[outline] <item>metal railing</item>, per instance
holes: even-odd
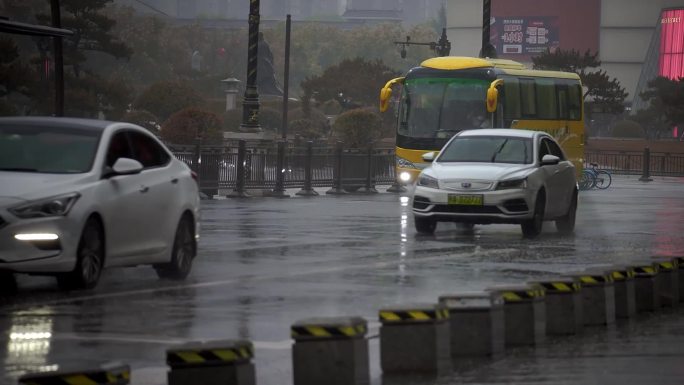
[[[197,173],[201,191],[215,194],[220,190],[275,189],[280,177],[284,188],[333,187],[337,179],[345,191],[352,191],[368,185],[389,184],[395,183],[395,160],[394,149],[383,148],[349,149],[342,147],[342,152],[337,152],[335,146],[314,146],[312,142],[299,146],[289,145],[280,147],[285,151],[282,170],[278,166],[278,142],[257,147],[244,148],[244,155],[240,153],[240,146],[219,146],[167,145],[176,157],[187,164]],[[245,160],[240,164],[240,156]]]
[[[653,153],[646,147],[643,152],[594,151],[585,153],[585,167],[589,167],[590,163],[594,163],[598,164],[600,169],[604,169],[616,174],[651,176],[684,176],[684,154],[658,153]]]

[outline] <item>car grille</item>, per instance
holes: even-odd
[[[4,227],[7,224],[7,220],[6,222],[0,215],[0,229]]]
[[[504,204],[505,209],[511,212],[527,212],[529,209],[527,204],[524,199],[514,199],[512,200],[506,201]]]
[[[481,206],[459,205],[443,205],[439,204],[434,206],[432,212],[451,213],[456,213],[479,214],[502,214],[501,210],[495,206]]]
[[[446,189],[456,191],[483,191],[490,190],[494,183],[490,181],[462,180],[445,180],[440,182],[440,187]]]

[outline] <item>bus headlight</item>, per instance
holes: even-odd
[[[411,174],[407,172],[401,172],[399,176],[400,180],[403,182],[409,182],[411,179]]]
[[[401,157],[397,156],[396,159],[397,166],[401,168],[418,169],[418,167],[410,161]]]

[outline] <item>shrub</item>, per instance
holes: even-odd
[[[321,107],[322,112],[326,115],[337,115],[341,113],[342,111],[342,107],[340,103],[336,100],[332,99],[323,103]]]
[[[346,112],[340,115],[336,120],[333,126],[333,132],[336,137],[344,143],[346,147],[355,148],[360,148],[364,147],[380,138],[382,129],[382,119],[378,114],[368,109],[354,109]]]
[[[310,121],[313,129],[327,134],[329,130],[329,125],[327,116],[319,110],[311,107],[308,118],[305,114],[305,110],[301,108],[297,108],[289,112],[288,117],[289,124],[292,124],[292,122],[298,120],[305,119]]]
[[[220,145],[223,141],[222,121],[216,114],[195,108],[187,108],[172,115],[162,126],[161,135],[166,142],[176,144],[194,144],[197,136],[201,136],[203,144]]]
[[[644,138],[644,131],[642,127],[639,123],[629,120],[623,120],[615,124],[612,129],[612,136],[622,138]]]
[[[166,81],[153,84],[144,91],[136,100],[134,104],[135,109],[148,111],[163,121],[167,120],[172,114],[188,107],[198,107],[204,104],[204,100],[192,87],[185,83],[181,82]]]
[[[158,118],[148,111],[142,110],[131,110],[124,115],[121,119],[122,121],[138,125],[142,127],[155,134],[159,134],[160,123]]]
[[[288,135],[291,136],[299,135],[302,138],[308,140],[312,140],[321,138],[326,134],[315,126],[311,120],[307,119],[299,119],[289,122],[288,129]]]

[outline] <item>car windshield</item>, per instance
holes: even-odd
[[[532,163],[532,140],[528,138],[510,137],[474,136],[456,137],[443,149],[437,161],[440,162],[473,162],[496,163],[529,164]]]
[[[81,129],[69,129],[49,127],[0,126],[0,171],[47,173],[83,173],[91,170],[101,132]]]

